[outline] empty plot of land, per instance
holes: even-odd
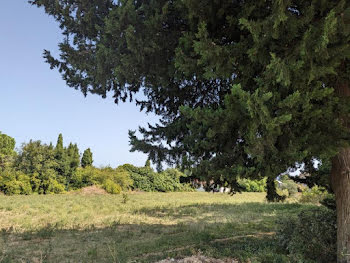
[[[243,262],[248,259],[257,262],[264,257],[276,257],[274,233],[276,220],[281,217],[295,214],[305,207],[298,204],[266,204],[264,193],[246,193],[234,195],[205,193],[195,193],[129,193],[126,203],[122,195],[90,195],[82,194],[15,196],[0,196],[0,262],[154,262],[170,258],[184,258],[199,254],[208,257],[226,260],[228,258]]]

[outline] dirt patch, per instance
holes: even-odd
[[[84,195],[104,195],[108,193],[103,189],[97,186],[93,185],[94,186],[85,187],[81,189],[80,193]]]
[[[200,256],[195,256],[189,257],[182,259],[167,259],[157,262],[158,263],[238,263],[238,261],[234,259],[219,259],[209,258],[204,256],[198,255]]]

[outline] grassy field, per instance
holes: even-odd
[[[264,193],[244,193],[231,196],[226,194],[197,193],[129,193],[126,204],[122,195],[84,195],[74,194],[39,196],[0,196],[0,262],[152,262],[169,257],[183,257],[199,253],[218,258],[228,257],[238,259],[242,262],[277,262],[280,255],[275,248],[275,223],[278,218],[295,214],[306,207],[298,204],[266,204]]]

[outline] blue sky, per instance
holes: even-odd
[[[62,132],[65,143],[77,142],[81,152],[89,147],[93,150],[95,165],[110,165],[114,167],[126,163],[132,163],[136,165],[144,165],[147,157],[141,153],[129,153],[128,129],[136,130],[139,125],[144,126],[149,122],[153,123],[158,119],[153,115],[142,112],[132,103],[115,105],[112,99],[103,99],[95,95],[88,95],[86,99],[80,92],[66,86],[57,70],[51,70],[42,57],[43,50],[47,49],[57,54],[57,45],[61,38],[60,31],[56,22],[42,10],[28,4],[26,0],[2,0],[0,14],[0,131],[14,137],[17,143],[17,147],[31,139],[40,140],[46,143],[52,142],[56,143],[58,134]]]

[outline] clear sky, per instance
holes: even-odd
[[[136,130],[139,125],[144,126],[149,122],[153,123],[158,119],[154,116],[140,111],[135,105],[130,103],[115,105],[112,99],[103,99],[95,95],[88,95],[86,99],[80,92],[66,86],[57,70],[51,70],[42,57],[43,50],[47,49],[57,54],[57,45],[61,38],[60,30],[53,18],[45,14],[44,10],[30,5],[24,0],[1,0],[0,19],[0,131],[14,137],[17,143],[17,147],[31,139],[56,143],[58,134],[62,132],[65,144],[72,142],[77,143],[81,152],[90,146],[94,155],[94,164],[98,166],[107,165],[114,167],[126,163],[131,163],[139,166],[144,165],[147,157],[141,153],[129,153],[128,129]]]

